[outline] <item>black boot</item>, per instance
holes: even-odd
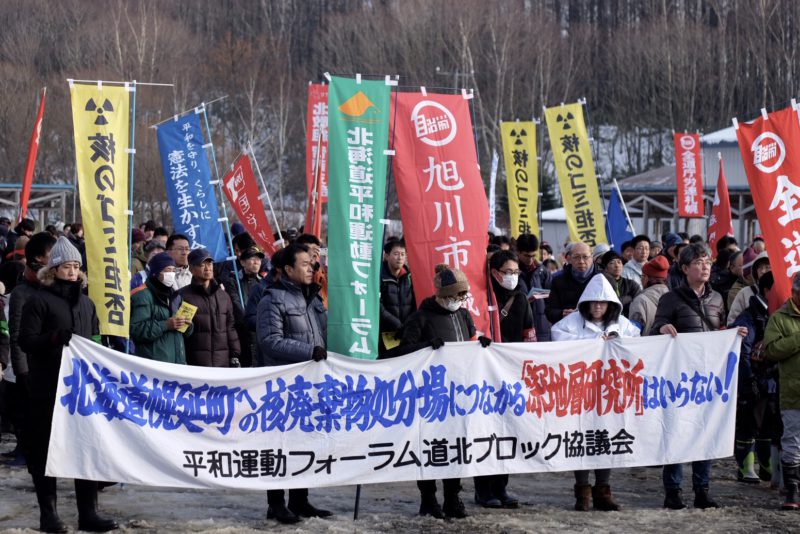
[[[57,479],[40,475],[34,475],[33,479],[40,511],[40,525],[39,530],[43,532],[54,533],[66,533],[68,530],[66,526],[60,519],[57,513]]]
[[[672,489],[666,489],[665,491],[664,508],[675,510],[685,509],[687,506],[682,499],[682,490],[678,488]]]
[[[502,504],[500,500],[492,494],[492,480],[493,476],[481,476],[474,478],[474,484],[475,492],[474,499],[476,504],[485,508],[501,508]]]
[[[444,499],[442,509],[446,518],[462,519],[467,517],[465,507],[459,495],[461,490],[460,479],[445,479],[443,482],[443,487]]]
[[[781,508],[783,510],[796,510],[800,509],[800,465],[791,465],[783,463],[781,464],[784,483],[786,490],[786,498]]]
[[[119,528],[118,524],[115,520],[98,515],[97,510],[97,482],[85,480],[75,479],[75,488],[79,519],[78,524],[79,530],[91,532],[107,532]]]
[[[500,501],[504,508],[518,508],[519,504],[519,500],[515,497],[507,492],[507,486],[509,478],[507,474],[503,475],[498,475],[494,477],[492,483],[493,493]]]
[[[287,508],[283,502],[279,503],[269,504],[267,511],[267,519],[274,519],[283,524],[294,524],[300,522],[301,518]]]
[[[721,506],[709,497],[708,492],[708,488],[699,488],[695,490],[694,507],[699,509],[718,508]]]
[[[317,517],[324,518],[332,516],[332,512],[323,509],[319,509],[310,504],[310,502],[306,499],[301,502],[295,502],[290,499],[288,505],[288,509],[297,516],[306,518]]]

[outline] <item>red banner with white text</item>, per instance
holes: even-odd
[[[691,218],[699,218],[704,216],[703,187],[700,139],[697,134],[685,133],[674,133],[678,206],[680,217]]]
[[[328,199],[328,180],[327,176],[328,148],[328,86],[324,84],[309,84],[308,91],[306,141],[306,172],[308,203],[305,224],[305,232],[312,232],[312,225],[315,229],[320,227],[321,207]]]
[[[769,113],[767,119],[760,117],[750,123],[738,123],[736,130],[740,151],[748,179],[758,219],[765,241],[775,282],[770,295],[770,309],[774,309],[776,304],[785,302],[791,294],[791,280],[800,270],[800,147],[800,127],[796,110],[791,108]]]
[[[490,334],[490,320],[487,298],[486,253],[489,214],[487,200],[478,164],[468,99],[461,95],[399,93],[393,101],[395,108],[391,114],[394,131],[394,172],[410,268],[413,275],[417,303],[434,294],[433,278],[435,266],[443,263],[463,271],[469,280],[471,290],[465,306],[471,313],[478,332]]]
[[[223,191],[238,217],[250,235],[270,258],[275,252],[273,232],[269,223],[259,193],[259,189],[253,171],[250,159],[246,154],[242,154],[234,162],[231,169],[223,178]]]

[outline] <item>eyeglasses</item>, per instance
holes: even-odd
[[[516,270],[498,270],[501,274],[506,275],[515,275],[519,276],[520,275],[522,271],[518,269]]]
[[[691,262],[690,261],[690,265],[697,266],[710,266],[714,263],[711,260],[707,259],[698,259]]]
[[[449,297],[449,299],[453,301],[464,302],[468,299],[468,293],[463,293],[465,294],[461,294],[454,296]]]

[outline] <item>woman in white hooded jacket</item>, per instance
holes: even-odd
[[[640,332],[638,327],[621,314],[622,306],[613,288],[604,274],[598,274],[592,278],[579,299],[577,309],[552,326],[552,341],[574,340],[602,338],[606,340],[618,337],[640,337]],[[590,495],[594,510],[617,511],[620,507],[613,500],[610,488],[610,469],[595,469],[595,487],[589,484],[589,470],[575,471],[575,510],[588,512]]]

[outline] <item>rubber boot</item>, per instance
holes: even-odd
[[[734,455],[737,462],[737,481],[749,484],[758,484],[760,480],[754,470],[755,454],[755,440],[750,440],[744,441],[736,439],[735,444]]]
[[[97,497],[98,495],[97,482],[85,480],[75,479],[75,488],[79,519],[78,524],[79,530],[91,532],[106,532],[120,528],[115,520],[98,515],[97,510]]]
[[[592,488],[592,502],[594,510],[605,511],[619,511],[620,507],[613,499],[610,487],[609,485],[597,485]]]
[[[770,449],[771,455],[771,465],[773,466],[772,477],[770,483],[770,487],[776,490],[780,488],[783,479],[782,472],[782,465],[780,461],[780,451],[779,447],[773,445]]]
[[[575,511],[589,511],[590,503],[590,499],[592,495],[592,487],[588,484],[574,484],[574,493],[576,501],[574,507]]]
[[[698,509],[719,508],[720,506],[719,504],[709,497],[708,488],[699,488],[695,490],[694,507]]]
[[[40,531],[51,533],[66,533],[68,529],[58,516],[56,502],[57,504],[57,479],[40,475],[34,475],[33,479],[40,511]]]
[[[666,489],[665,491],[664,508],[675,510],[685,509],[687,506],[684,502],[682,498],[682,490],[679,488],[675,488],[673,489]]]
[[[781,509],[784,510],[796,510],[800,509],[800,492],[799,488],[800,482],[800,465],[796,465],[782,464],[783,479],[786,490],[786,497]]]
[[[771,440],[767,439],[757,439],[755,442],[755,454],[758,465],[758,473],[759,479],[766,482],[770,482],[772,480],[773,468],[771,453]]]

